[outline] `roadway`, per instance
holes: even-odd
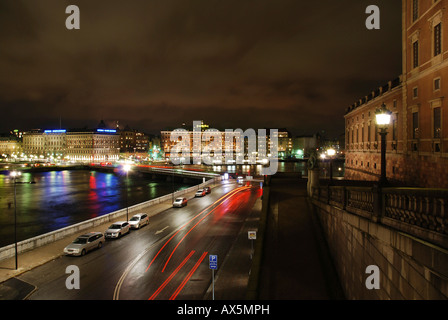
[[[254,187],[231,184],[220,185],[212,189],[212,193],[201,198],[190,199],[187,206],[182,208],[170,208],[152,217],[149,225],[133,231],[119,239],[107,240],[103,247],[90,252],[82,257],[62,256],[15,277],[38,288],[27,298],[37,300],[105,300],[118,299],[122,300],[173,299],[192,300],[208,298],[212,279],[208,264],[209,254],[218,254],[218,271],[214,274],[217,279],[225,260],[228,269],[242,264],[244,270],[250,270],[250,246],[248,241],[242,244],[235,245],[240,238],[249,217],[254,220],[254,206],[261,193],[258,182]],[[71,265],[77,266],[80,271],[80,289],[67,289],[65,284],[67,277],[66,268]],[[239,253],[237,261],[229,261],[225,259],[231,250]],[[222,277],[220,285],[224,286],[228,278]]]

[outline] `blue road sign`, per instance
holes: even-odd
[[[218,256],[216,255],[209,255],[209,268],[213,270],[217,270],[218,260]]]

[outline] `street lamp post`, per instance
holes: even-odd
[[[174,182],[175,175],[174,174],[175,169],[175,165],[176,164],[172,163],[172,175],[171,179],[172,189],[172,202],[174,202],[175,193]]]
[[[126,213],[127,221],[129,221],[129,214],[128,197],[128,174],[131,169],[131,166],[129,164],[125,164],[127,165],[124,165],[123,169],[126,173],[126,199]]]
[[[17,271],[18,267],[18,257],[17,238],[17,210],[16,191],[16,181],[17,177],[21,175],[21,172],[19,171],[13,171],[10,174],[12,178],[13,176],[14,182],[14,233],[15,253],[15,268]]]
[[[380,108],[376,109],[376,122],[379,128],[379,133],[381,137],[381,174],[379,182],[380,186],[386,185],[388,182],[386,176],[386,144],[387,128],[390,123],[391,117],[392,112],[387,109],[385,104],[383,103]]]
[[[330,158],[330,170],[329,168],[330,174],[330,184],[332,184],[333,180],[333,158],[336,153],[336,151],[332,148],[331,148],[327,150],[327,153]]]

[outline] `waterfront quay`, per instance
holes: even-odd
[[[21,167],[21,175],[14,179],[8,174],[18,166],[10,166],[11,171],[4,171],[0,176],[0,235],[0,247],[8,245],[15,241],[15,237],[20,241],[91,219],[172,193],[186,189],[204,182],[204,177],[180,172],[167,173],[168,168],[161,172],[148,172],[147,168],[140,170],[136,166],[126,175],[120,168],[112,167],[108,168],[104,167],[83,166],[63,167],[54,166],[44,167]],[[17,234],[15,235],[14,227],[17,223]],[[214,175],[205,175],[207,180]]]

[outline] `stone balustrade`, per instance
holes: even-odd
[[[312,186],[312,199],[337,207],[350,213],[370,219],[375,222],[381,223],[425,240],[432,242],[445,248],[448,248],[448,190],[444,189],[410,188],[389,188],[361,187],[331,186]]]

